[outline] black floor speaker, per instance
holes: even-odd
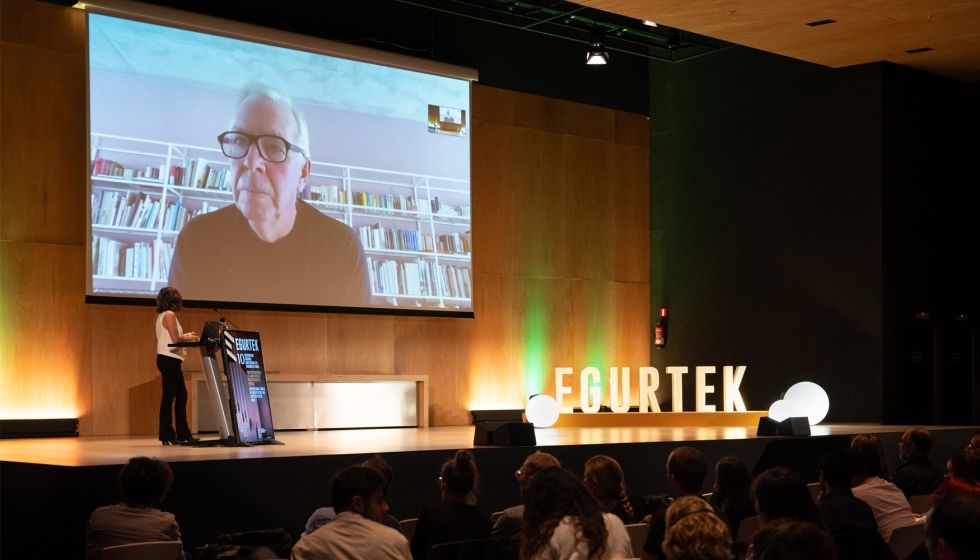
[[[811,435],[808,417],[798,417],[788,418],[780,422],[767,417],[761,417],[757,429],[757,436],[807,436]]]
[[[482,423],[475,426],[474,445],[479,446],[536,446],[536,440],[533,423],[509,422],[501,424]]]

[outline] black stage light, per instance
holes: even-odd
[[[536,446],[536,440],[533,424],[524,422],[522,410],[480,410],[471,412],[475,426],[474,445],[481,446]]]
[[[61,419],[18,419],[0,420],[0,439],[55,437],[79,437],[77,427],[79,422],[77,418],[63,418]]]
[[[608,63],[609,59],[609,55],[604,46],[604,33],[597,28],[593,28],[590,39],[590,48],[587,54],[586,65],[604,65]]]

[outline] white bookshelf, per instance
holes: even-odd
[[[347,202],[311,200],[313,189],[308,188],[302,197],[322,213],[343,222],[359,234],[359,228],[377,226],[386,229],[410,231],[419,237],[429,236],[438,249],[439,236],[456,234],[463,235],[471,232],[471,217],[463,214],[470,205],[469,182],[461,180],[313,161],[309,187],[334,186]],[[99,158],[111,160],[128,169],[162,168],[161,179],[131,178],[90,174],[92,196],[112,190],[125,197],[130,193],[141,193],[160,202],[160,214],[164,214],[169,203],[177,202],[191,210],[198,211],[206,204],[211,208],[219,208],[233,203],[233,193],[219,188],[200,188],[169,184],[169,169],[174,165],[183,167],[185,158],[201,159],[216,170],[228,168],[227,160],[218,148],[163,142],[154,140],[93,133],[91,137],[90,166]],[[402,264],[423,262],[437,272],[457,269],[467,276],[472,290],[471,254],[461,252],[421,251],[364,246],[366,256],[378,263],[391,261]],[[452,293],[440,282],[432,282],[430,295],[408,295],[402,285],[389,292],[379,291],[374,281],[371,290],[377,301],[385,300],[388,305],[413,308],[471,308],[470,294]],[[125,227],[92,223],[92,236],[105,237],[129,246],[139,242],[175,243],[179,230],[170,231],[160,218],[150,227]],[[93,275],[93,288],[96,293],[128,293],[152,295],[167,283],[167,270],[156,270],[152,278]],[[368,206],[355,203],[353,193],[368,193],[381,196],[405,197],[432,202],[438,198],[443,208],[440,213]],[[98,271],[97,263],[92,262],[92,271]]]

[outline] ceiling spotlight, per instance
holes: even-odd
[[[643,23],[645,25],[653,27],[657,27],[657,25],[655,22],[647,20],[644,20]]]
[[[590,48],[587,54],[586,65],[604,65],[608,63],[609,55],[604,46],[604,33],[597,28],[593,28],[590,39]]]
[[[668,48],[675,48],[681,44],[681,37],[679,31],[676,29],[670,29],[669,33],[668,31],[667,44],[666,42]]]

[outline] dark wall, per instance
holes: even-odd
[[[588,45],[558,38],[413,6],[392,0],[369,0],[358,2],[322,2],[290,0],[277,3],[270,10],[270,3],[259,0],[198,2],[183,0],[156,0],[152,3],[214,16],[407,55],[437,60],[479,70],[479,84],[646,115],[649,107],[647,85],[647,58],[613,52],[611,63],[605,67],[585,66],[585,56]]]
[[[963,424],[978,423],[978,390],[975,348],[980,278],[980,228],[977,216],[976,192],[980,191],[980,135],[980,92],[978,86],[893,64],[883,64],[883,185],[882,208],[884,412],[885,422]],[[929,319],[915,319],[918,312],[929,313]],[[960,313],[970,318],[965,321],[955,319]]]
[[[828,421],[879,421],[881,417],[881,107],[882,65],[867,65],[835,70],[738,46],[712,55],[672,65],[650,63],[651,179],[651,308],[669,307],[668,348],[652,351],[654,366],[689,366],[685,382],[684,410],[694,410],[694,366],[716,365],[715,392],[707,401],[723,409],[721,365],[747,365],[741,393],[749,410],[764,410],[796,381],[815,381],[829,393],[831,405]],[[670,384],[661,387],[661,400],[670,398]]]

